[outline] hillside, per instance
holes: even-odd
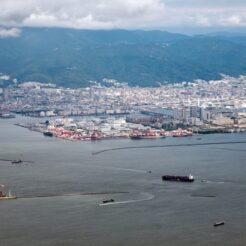
[[[195,79],[218,79],[222,73],[234,76],[246,73],[246,37],[222,35],[208,35],[188,36],[158,31],[126,31],[122,30],[106,31],[92,31],[65,29],[25,28],[19,38],[0,39],[0,72],[5,73],[17,78],[19,82],[28,81],[35,81],[52,82],[65,87],[80,87],[87,86],[90,80],[100,81],[104,78],[111,78],[127,82],[131,85],[148,86],[156,86],[158,82],[172,82],[191,81]]]

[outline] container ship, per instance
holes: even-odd
[[[162,176],[162,180],[165,181],[170,181],[185,182],[194,182],[194,178],[191,174],[188,176],[180,176],[166,175]]]

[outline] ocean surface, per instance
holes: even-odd
[[[134,146],[201,143],[209,142],[238,141],[246,141],[246,134],[220,134],[197,136],[185,138],[170,138],[155,140],[138,140],[122,139],[93,142],[72,142],[54,138],[46,137],[41,134],[14,125],[14,123],[33,121],[38,119],[20,117],[13,119],[0,119],[0,159],[19,159],[34,162],[14,165],[7,161],[0,161],[0,184],[5,184],[5,191],[11,190],[12,194],[17,195],[19,199],[0,201],[0,246],[7,246],[105,246],[140,246],[187,245],[246,246],[246,144],[213,145],[209,146],[185,146],[181,147],[126,149],[108,151],[95,155],[94,152],[107,149]],[[196,178],[194,183],[163,182],[160,177],[165,174],[187,175],[191,173]],[[100,205],[104,199],[115,199],[115,204]],[[224,220],[225,225],[214,228],[213,223]]]

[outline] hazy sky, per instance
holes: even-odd
[[[246,27],[246,0],[0,0],[0,24],[3,28],[0,31],[0,36],[7,35],[18,36],[20,30],[14,29],[5,30],[6,28],[15,27],[31,26],[58,27],[68,27],[82,29],[110,29],[114,28],[133,29],[151,29],[190,28],[208,28],[212,27],[223,28],[242,28]]]

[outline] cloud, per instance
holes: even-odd
[[[174,26],[205,27],[246,27],[246,7],[238,8],[221,8],[217,7],[212,8],[206,7],[202,8],[190,7],[189,8],[185,7],[181,7],[177,8],[168,8],[168,16],[166,16],[166,26]]]
[[[15,37],[19,37],[21,33],[21,30],[17,28],[11,28],[7,29],[3,28],[0,28],[0,38],[4,38]]]
[[[152,29],[156,28],[163,29],[169,27],[212,27],[216,26],[221,27],[246,27],[246,0],[178,0],[91,0],[93,1],[84,0],[0,0],[0,25],[21,27],[25,26],[44,27],[62,27],[82,29],[112,29],[116,28],[131,29]]]
[[[246,0],[215,0],[217,1],[211,0],[165,0],[166,6],[166,15],[165,17],[166,21],[166,25],[173,26],[207,27],[246,27]]]
[[[17,26],[35,26],[58,27],[68,27],[84,29],[100,29],[123,28],[144,28],[149,26],[153,26],[160,22],[165,12],[165,4],[160,0],[96,0],[91,1],[85,0],[61,0],[57,1],[43,0],[0,0],[0,7],[1,11],[0,18],[0,25]]]
[[[164,0],[165,2],[168,6],[172,6],[176,8],[184,8],[182,7],[191,8],[199,8],[201,9],[205,7],[206,8],[218,8],[216,7],[223,8],[229,8],[237,6],[238,7],[246,7],[246,3],[245,0],[215,0],[217,1],[213,0]]]

